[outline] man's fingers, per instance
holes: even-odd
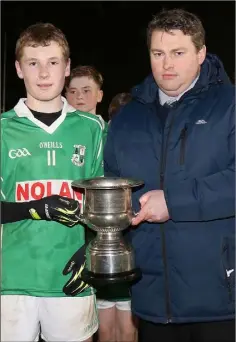
[[[140,211],[134,219],[133,217],[131,224],[134,225],[138,225],[140,222],[145,221],[147,212],[145,211],[147,210],[145,206],[140,210]]]

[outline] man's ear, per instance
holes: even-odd
[[[199,65],[203,65],[202,64],[204,61],[206,57],[206,47],[204,44],[203,47],[198,51],[198,55]]]
[[[16,60],[15,62],[15,66],[17,74],[20,79],[23,79],[24,78],[23,75],[20,64],[20,62]]]

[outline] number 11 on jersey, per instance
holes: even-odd
[[[55,152],[57,151],[53,150],[48,150],[47,153],[47,162],[48,166],[55,166],[56,164],[56,154]]]

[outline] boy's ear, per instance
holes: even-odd
[[[70,74],[71,62],[70,57],[66,63],[65,76],[66,77],[70,76]]]
[[[17,74],[20,79],[23,79],[23,74],[21,69],[20,62],[16,60],[15,62],[15,66]]]
[[[100,103],[102,101],[103,97],[103,92],[104,91],[100,90],[98,92],[97,102]]]

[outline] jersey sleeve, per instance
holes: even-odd
[[[104,127],[102,127],[99,129],[99,133],[97,135],[96,144],[95,142],[94,157],[92,171],[92,177],[95,177],[104,176],[103,154],[104,142]]]
[[[97,115],[98,118],[102,126],[103,130],[103,145],[104,147],[106,142],[108,131],[108,123],[103,119],[101,115]]]
[[[1,196],[0,197],[1,201],[5,201],[6,199],[6,197],[3,190],[3,179],[1,176]]]

